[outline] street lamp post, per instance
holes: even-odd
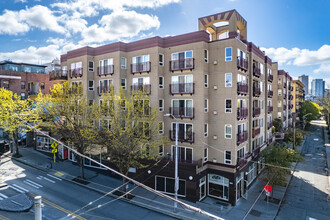
[[[169,113],[164,115],[164,116],[169,117],[173,117],[175,120],[176,127],[175,142],[175,184],[174,188],[175,196],[175,200],[179,199],[178,198],[179,183],[178,170],[178,119],[172,114]],[[175,201],[174,204],[174,212],[177,212],[177,201]]]

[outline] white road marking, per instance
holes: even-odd
[[[25,192],[17,188],[10,185],[9,186],[9,187],[16,191],[21,193],[25,193]]]
[[[37,178],[36,176],[37,179],[42,180],[42,178],[38,176]]]
[[[61,181],[63,180],[59,178],[49,174],[46,174],[49,176],[60,181]]]
[[[317,138],[312,139],[315,141],[319,141],[319,139]]]
[[[39,187],[43,187],[43,186],[28,179],[25,180]]]
[[[56,182],[47,178],[43,176],[38,176],[41,177],[43,179],[53,183],[57,183]]]
[[[9,197],[1,193],[0,194],[1,197],[0,198],[2,197],[6,199],[7,198]]]
[[[28,192],[30,191],[22,187],[15,184],[12,185],[26,192]]]
[[[24,180],[23,182],[35,188],[39,189],[40,187],[44,187],[43,186],[36,183],[32,181],[28,180]]]

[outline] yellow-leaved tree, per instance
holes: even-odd
[[[40,120],[39,114],[32,101],[28,100],[29,99],[22,100],[21,97],[9,90],[2,88],[0,90],[0,126],[4,131],[9,133],[9,136],[11,140],[10,143],[13,142],[15,146],[15,152],[12,156],[20,157],[18,144],[19,136],[31,129],[26,123],[30,123],[36,125]],[[11,150],[13,150],[13,146],[11,144]]]
[[[45,122],[43,126],[47,127],[56,137],[62,140],[69,146],[81,154],[85,154],[87,148],[91,145],[96,142],[97,132],[95,121],[100,117],[99,107],[93,104],[88,103],[80,85],[74,85],[71,87],[69,83],[65,82],[66,83],[54,85],[50,95],[39,95],[37,98],[37,105],[43,114],[43,118]],[[84,179],[84,158],[76,154],[75,157],[81,169],[81,178]]]

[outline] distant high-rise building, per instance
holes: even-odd
[[[325,85],[325,81],[322,79],[313,79],[312,82],[311,86],[311,90],[312,96],[319,97],[323,97],[324,95]]]
[[[304,84],[304,89],[303,87],[306,96],[307,95],[309,94],[309,76],[307,75],[301,75],[303,76],[299,76],[298,79],[300,81]]]

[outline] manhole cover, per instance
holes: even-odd
[[[261,214],[262,213],[256,210],[252,209],[250,213],[252,215],[258,217],[260,217]]]

